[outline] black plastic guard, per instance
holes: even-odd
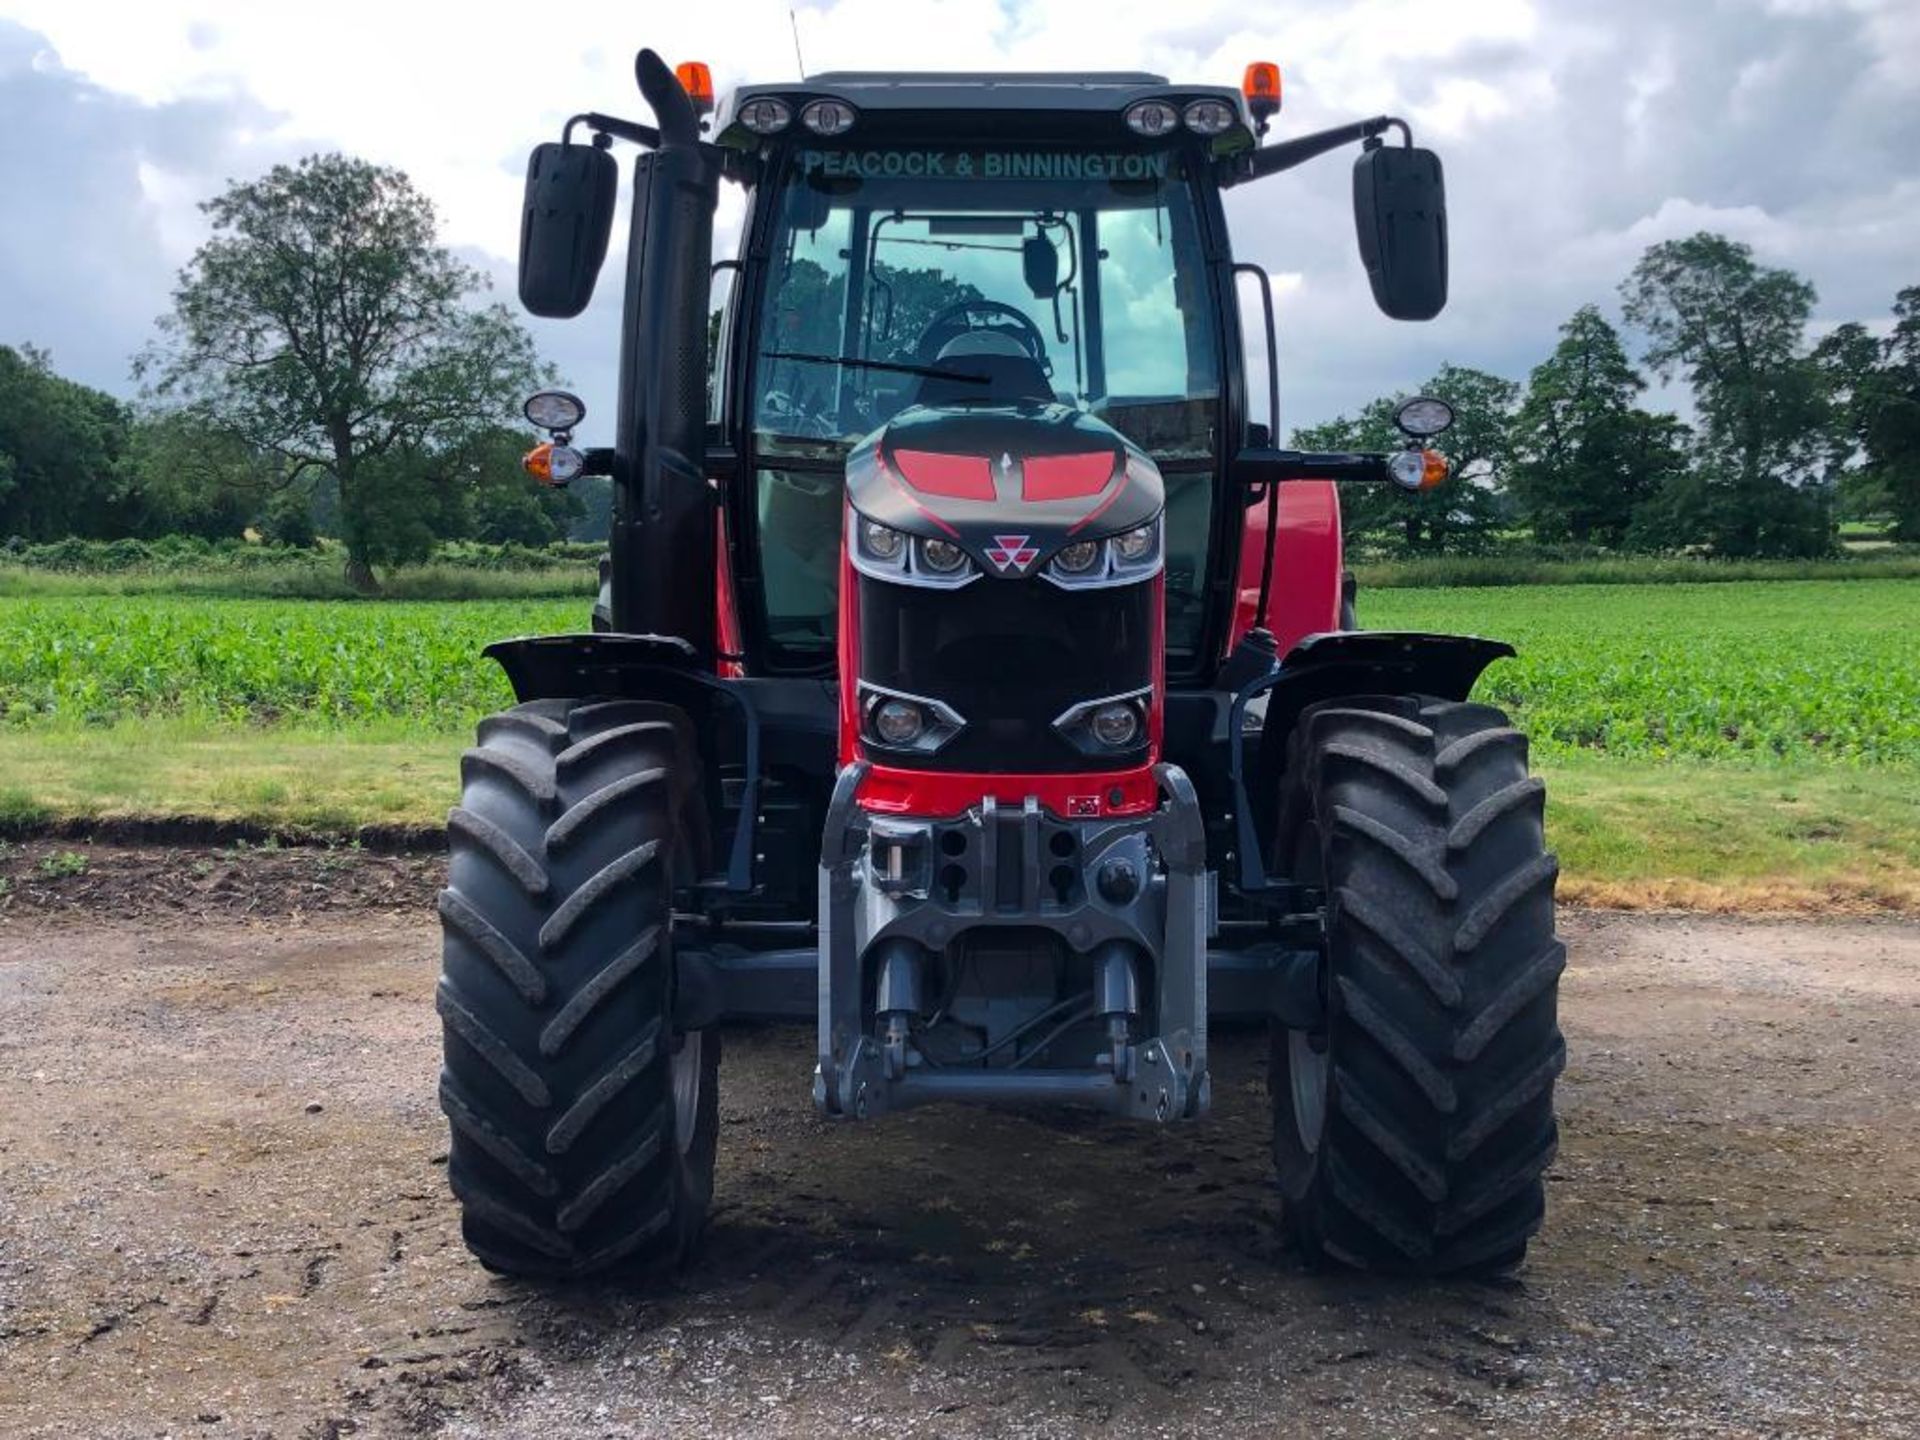
[[[744,788],[721,887],[732,893],[751,893],[755,884],[755,834],[761,776],[761,716],[746,684],[721,679],[700,669],[694,646],[676,637],[602,633],[517,638],[492,644],[482,652],[502,665],[519,701],[599,697],[652,700],[674,705],[691,716],[702,739],[704,767],[711,783],[718,774],[718,737],[728,720],[737,726],[737,753],[743,769]],[[709,796],[709,815],[719,815],[718,793]]]
[[[1270,845],[1272,816],[1290,737],[1305,709],[1328,700],[1362,695],[1417,695],[1449,700],[1466,700],[1483,672],[1493,661],[1517,654],[1509,643],[1478,637],[1409,632],[1347,631],[1309,635],[1292,648],[1274,671],[1249,683],[1235,694],[1229,717],[1229,773],[1234,793],[1239,887],[1252,896],[1268,889],[1263,856]],[[1268,697],[1252,763],[1245,754],[1245,719],[1248,703],[1262,695]]]
[[[1309,635],[1289,651],[1265,687],[1268,697],[1262,736],[1262,753],[1283,752],[1294,725],[1305,708],[1325,700],[1354,695],[1423,695],[1464,701],[1485,669],[1497,659],[1515,656],[1516,650],[1506,642],[1477,637],[1408,632],[1350,631]]]

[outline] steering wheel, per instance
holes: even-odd
[[[990,299],[976,299],[959,302],[938,312],[923,331],[916,345],[916,359],[919,364],[932,365],[946,344],[968,331],[983,330],[1012,334],[1045,374],[1051,375],[1052,365],[1042,333],[1027,314],[1014,305]],[[987,323],[977,326],[971,322],[976,315],[988,317]]]

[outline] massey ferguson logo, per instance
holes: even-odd
[[[994,537],[995,545],[986,550],[987,557],[1002,572],[1022,573],[1037,558],[1038,550],[1029,544],[1030,535],[998,535]]]

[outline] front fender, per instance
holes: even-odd
[[[1306,636],[1288,652],[1275,673],[1261,684],[1268,694],[1261,745],[1263,757],[1277,748],[1282,753],[1293,728],[1304,709],[1327,700],[1357,695],[1424,695],[1447,700],[1465,700],[1488,665],[1517,653],[1509,643],[1480,637],[1389,631],[1343,631]]]

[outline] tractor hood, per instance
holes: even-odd
[[[987,575],[1012,579],[1031,574],[1069,542],[1101,539],[1143,526],[1161,515],[1165,489],[1158,468],[1144,453],[1100,420],[1062,404],[1033,402],[909,407],[864,441],[848,457],[848,497],[857,514],[918,538],[956,540]]]

